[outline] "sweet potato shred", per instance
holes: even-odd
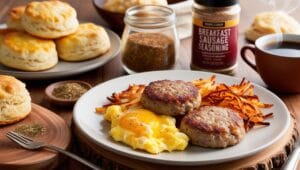
[[[202,101],[201,106],[219,106],[229,108],[234,110],[238,112],[241,117],[244,121],[245,126],[245,130],[248,131],[252,128],[257,125],[269,125],[269,122],[265,122],[265,119],[272,117],[274,113],[271,113],[264,115],[260,109],[268,108],[272,107],[272,104],[266,104],[260,101],[258,97],[254,93],[254,86],[248,81],[244,79],[238,84],[231,85],[229,86],[223,83],[217,84],[216,81],[216,76],[213,76],[208,79],[198,79],[191,82],[198,88],[200,93],[202,97]],[[105,113],[108,106],[115,105],[120,105],[123,111],[128,109],[142,107],[140,101],[145,85],[130,85],[127,89],[121,92],[117,93],[113,93],[112,96],[108,97],[109,103],[100,107],[96,108],[96,113]]]
[[[260,109],[272,107],[272,104],[266,104],[260,101],[258,97],[254,93],[254,86],[250,82],[243,79],[240,83],[229,86],[223,83],[219,84],[216,84],[216,79],[214,75],[209,79],[201,79],[193,81],[194,85],[199,88],[202,96],[202,101],[201,105],[215,106],[219,106],[229,108],[234,110],[238,112],[243,119],[245,124],[245,130],[248,131],[256,125],[269,125],[269,122],[265,122],[265,119],[272,117],[274,113],[271,113],[264,115]]]

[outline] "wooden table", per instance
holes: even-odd
[[[67,78],[68,79],[72,79],[83,80],[95,85],[111,79],[117,77],[124,75],[125,73],[122,69],[120,60],[120,56],[119,56],[102,67],[81,75]],[[26,83],[32,97],[34,103],[38,104],[50,109],[58,114],[65,119],[69,125],[71,125],[72,113],[72,108],[65,108],[53,106],[48,104],[44,97],[44,90],[47,85],[52,82],[58,81],[58,79],[54,80],[44,81],[27,81]],[[268,8],[264,5],[259,3],[263,1],[255,0],[241,0],[242,11],[241,16],[241,22],[239,28],[240,30],[239,49],[246,43],[244,39],[244,30],[250,25],[254,14]],[[67,0],[77,11],[79,20],[87,21],[102,25],[107,26],[97,13],[92,4],[92,0]],[[265,86],[259,75],[244,63],[239,56],[238,59],[238,67],[234,76],[239,77],[245,77],[249,80],[258,84]],[[176,69],[190,69],[189,67],[191,55],[190,56],[191,46],[191,39],[188,38],[181,41],[180,54],[180,58],[177,63]],[[295,116],[297,122],[299,122],[297,126],[300,130],[300,94],[288,95],[278,94],[284,101],[293,115]],[[19,5],[23,5],[30,1],[27,0],[0,0],[0,23],[5,22],[8,10],[12,7]],[[68,165],[69,168],[76,167],[75,169],[82,169],[80,165],[73,162]],[[295,13],[290,14],[300,21],[300,13],[293,12]],[[75,145],[73,150],[76,152],[76,147]]]

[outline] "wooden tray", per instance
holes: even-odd
[[[6,169],[4,170],[13,169],[20,169],[24,170],[31,169],[51,169],[57,165],[59,159],[57,153],[47,150],[30,151],[22,148],[18,145],[10,140],[5,136],[7,132],[13,130],[18,126],[24,124],[29,124],[36,123],[40,124],[45,128],[45,132],[34,139],[36,139],[52,145],[54,145],[65,149],[69,146],[71,134],[69,128],[63,119],[54,113],[42,107],[32,103],[32,110],[29,116],[24,120],[12,125],[0,127],[0,169]]]
[[[106,168],[108,167],[112,169],[119,169],[128,168],[148,170],[166,169],[167,170],[171,169],[174,170],[180,169],[181,170],[191,169],[204,170],[208,169],[211,170],[221,170],[244,169],[270,169],[282,166],[285,161],[290,153],[293,149],[295,141],[298,137],[298,132],[296,126],[295,119],[291,119],[291,123],[289,128],[286,134],[277,142],[268,148],[261,152],[255,155],[249,157],[234,161],[225,163],[206,166],[173,166],[160,164],[150,163],[122,156],[106,150],[98,146],[92,141],[87,138],[79,129],[75,127],[75,133],[79,140],[77,145],[81,147],[81,150],[84,150],[86,154],[85,157],[89,158],[89,160],[97,160],[96,164],[101,165]],[[99,164],[99,160],[103,160],[100,162]]]

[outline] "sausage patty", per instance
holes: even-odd
[[[168,80],[160,80],[152,82],[147,86],[145,88],[141,98],[141,102],[144,107],[156,113],[161,114],[174,116],[179,115],[183,115],[192,110],[200,106],[201,96],[198,89],[192,83],[179,80],[174,81]]]
[[[200,108],[192,111],[185,115],[181,122],[180,126],[180,130],[190,137],[190,143],[204,147],[219,148],[225,148],[225,147],[237,144],[245,135],[244,123],[242,118],[240,117],[238,113],[230,109],[222,107],[214,106],[201,106]]]

